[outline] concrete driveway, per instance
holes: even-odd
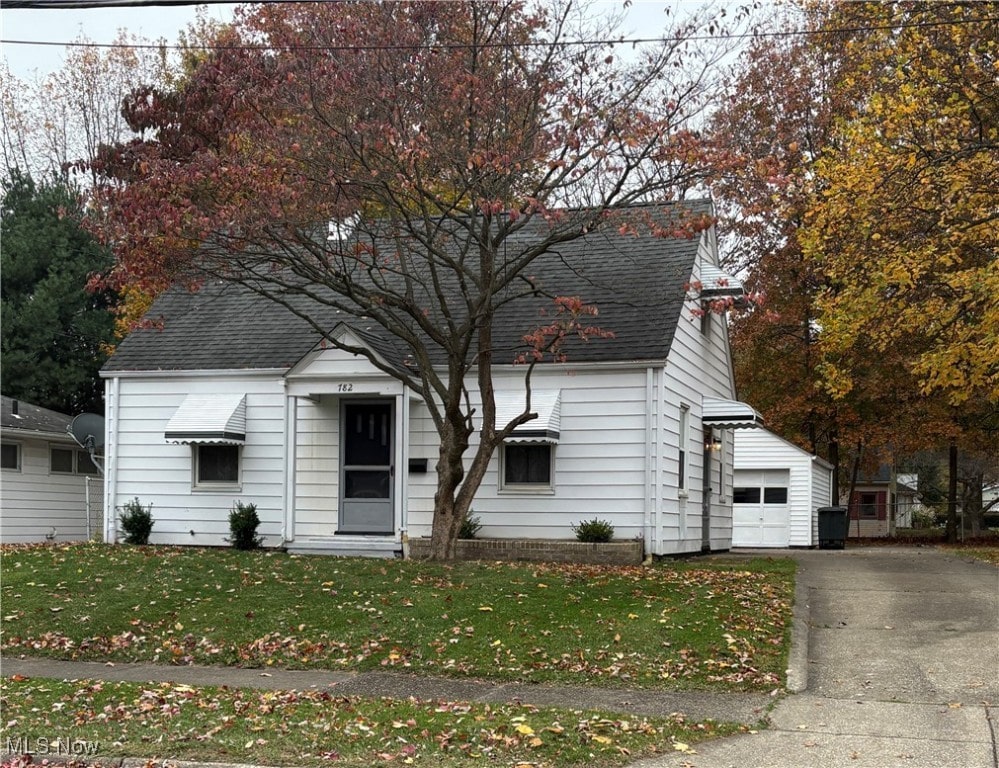
[[[771,712],[771,729],[700,745],[695,754],[679,754],[637,762],[643,768],[894,768],[999,768],[996,716],[999,711],[999,569],[929,548],[862,548],[837,551],[784,551],[768,553],[794,557],[799,563],[799,595],[808,605],[799,618],[808,628],[795,636],[807,644],[807,655],[798,653],[807,680],[803,692],[784,698]]]

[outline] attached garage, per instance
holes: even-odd
[[[818,544],[817,508],[831,505],[832,465],[765,429],[735,431],[733,507],[733,547],[760,547],[773,548],[814,546]]]

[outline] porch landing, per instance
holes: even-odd
[[[351,557],[400,558],[402,554],[402,545],[400,540],[392,536],[383,537],[342,535],[336,536],[298,538],[287,543],[286,548],[290,554],[307,555],[321,555]]]

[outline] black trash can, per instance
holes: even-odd
[[[819,549],[844,549],[848,530],[848,508],[843,505],[817,508],[818,517]]]

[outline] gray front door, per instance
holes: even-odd
[[[391,535],[394,531],[393,478],[393,401],[346,401],[341,405],[341,442],[339,523],[337,533]]]

